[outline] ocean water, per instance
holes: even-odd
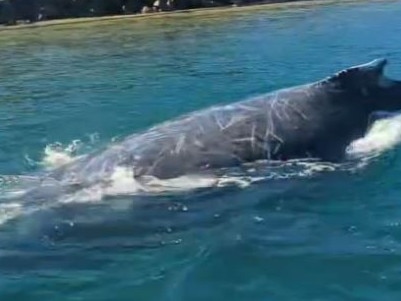
[[[111,188],[105,190],[96,187],[71,195],[52,194],[19,196],[29,188],[44,185],[36,175],[108,145],[113,141],[184,113],[216,104],[240,100],[279,88],[316,80],[346,67],[381,57],[389,58],[387,75],[401,78],[401,37],[398,33],[401,11],[401,1],[379,1],[349,4],[339,2],[335,5],[315,6],[270,11],[263,8],[229,13],[185,14],[155,18],[0,32],[0,300],[273,300],[399,300],[401,296],[401,143],[401,117],[395,116],[375,123],[367,135],[350,146],[350,152],[359,156],[358,162],[350,166],[337,166],[306,162],[279,167],[261,179],[253,177],[221,178],[218,185],[209,179],[179,179],[174,182],[155,182],[149,194],[138,193],[129,174],[120,170],[113,175]]]

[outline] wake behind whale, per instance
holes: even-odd
[[[398,130],[401,120],[398,116],[382,119],[374,123],[366,135],[372,113],[378,110],[395,111],[401,109],[401,82],[386,78],[383,73],[387,60],[376,60],[367,64],[349,68],[317,82],[278,91],[236,103],[214,107],[189,114],[128,137],[121,142],[113,143],[103,150],[73,158],[60,151],[50,151],[44,161],[51,164],[64,163],[59,166],[36,177],[19,177],[17,185],[7,185],[3,199],[29,198],[31,211],[49,204],[48,200],[56,199],[58,203],[100,200],[106,196],[126,194],[173,192],[216,186],[238,185],[243,187],[258,181],[309,176],[325,170],[352,169],[367,158],[375,156],[399,143],[400,139]],[[3,201],[1,209],[6,220],[17,215],[26,207],[26,202]],[[357,163],[344,159],[358,157]]]

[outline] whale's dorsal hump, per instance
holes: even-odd
[[[352,67],[347,69],[347,70],[351,69],[355,69],[359,71],[360,72],[370,72],[383,73],[384,68],[388,62],[387,59],[383,58],[378,58],[367,63]]]
[[[388,60],[384,58],[379,58],[364,64],[353,66],[338,72],[332,76],[328,78],[328,82],[333,82],[339,84],[343,87],[351,87],[358,88],[362,87],[375,86],[384,84],[384,68],[387,64]]]

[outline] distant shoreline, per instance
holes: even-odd
[[[170,16],[188,15],[190,14],[197,15],[226,12],[245,11],[256,10],[262,8],[270,10],[274,10],[292,8],[298,8],[322,5],[364,2],[370,2],[371,0],[304,0],[295,0],[290,2],[269,3],[261,2],[240,6],[223,6],[207,8],[199,8],[193,9],[156,12],[141,14],[135,14],[119,15],[95,17],[71,18],[43,21],[40,21],[33,23],[14,25],[4,25],[0,26],[0,31],[7,31],[23,29],[48,27],[51,26],[62,26],[89,23],[96,23],[109,21],[119,21],[127,19],[160,18]]]

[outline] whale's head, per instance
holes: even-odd
[[[339,72],[329,79],[330,81],[335,83],[342,90],[350,94],[353,98],[363,102],[363,105],[367,107],[371,111],[397,111],[401,110],[401,81],[388,78],[384,73],[385,66],[386,66],[389,60],[382,58],[364,64],[348,68]]]

